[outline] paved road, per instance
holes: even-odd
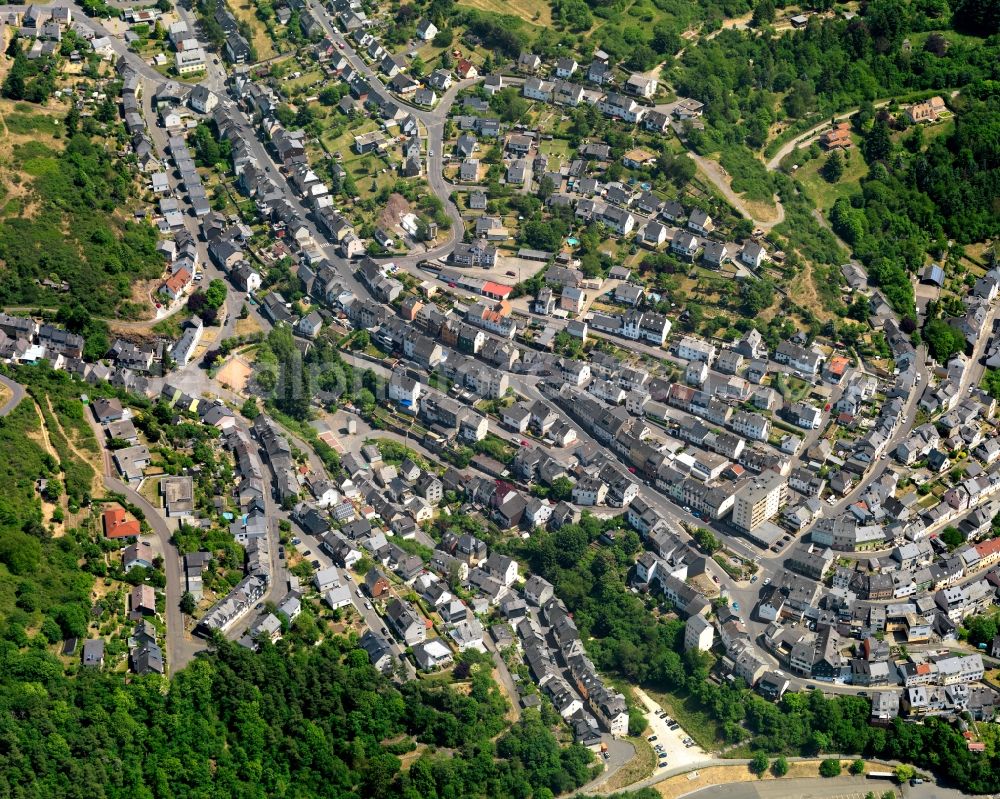
[[[160,511],[132,487],[124,483],[116,476],[109,451],[102,446],[102,479],[106,490],[124,495],[128,501],[142,510],[149,525],[158,539],[163,556],[166,579],[165,598],[166,646],[167,664],[170,672],[175,673],[192,660],[196,653],[206,647],[206,643],[185,632],[185,617],[179,606],[180,598],[185,589],[181,568],[181,556],[171,541],[172,532]],[[99,443],[103,442],[106,437],[103,428],[95,421],[88,408],[85,415]]]
[[[0,417],[9,415],[25,396],[25,390],[21,385],[10,379],[0,374],[0,383],[4,386],[11,392],[11,396],[0,409]]]
[[[184,631],[185,617],[178,605],[184,588],[181,570],[181,556],[171,541],[172,532],[160,512],[139,493],[117,479],[105,473],[104,482],[108,490],[123,494],[129,502],[141,509],[159,541],[163,554],[166,583],[165,598],[166,643],[167,661],[171,673],[176,673],[191,661],[197,653],[206,647],[206,643]]]

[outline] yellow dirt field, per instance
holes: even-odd
[[[502,0],[463,0],[462,5],[485,11],[501,14],[515,15],[527,21],[537,25],[550,26],[552,22],[551,9],[548,3],[543,0],[510,0],[506,2]]]
[[[257,17],[255,13],[255,4],[247,0],[233,0],[227,4],[238,21],[247,23],[253,32],[253,39],[252,44],[256,48],[258,56],[261,60],[268,59],[276,54],[273,41],[268,34],[266,27]]]
[[[235,326],[235,335],[239,337],[242,336],[247,336],[260,331],[261,327],[253,316],[249,316],[244,319],[237,319]]]
[[[252,371],[250,366],[238,357],[234,357],[229,359],[219,372],[217,376],[219,383],[229,386],[234,392],[241,393],[245,391],[246,385]]]
[[[715,766],[672,777],[654,786],[664,799],[677,799],[681,796],[709,786],[731,783],[753,781],[759,778],[749,771],[746,765],[740,764],[731,766]],[[789,763],[789,772],[783,779],[819,777],[819,760],[806,761]],[[851,761],[842,761],[843,773],[846,774]],[[762,779],[769,780],[778,779],[768,772]]]

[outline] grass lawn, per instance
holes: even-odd
[[[293,94],[321,80],[324,77],[322,71],[318,69],[303,72],[300,77],[287,80],[285,84],[289,93]],[[312,93],[318,93],[322,87],[321,86],[313,88]]]
[[[254,3],[249,0],[238,0],[227,4],[237,19],[248,24],[253,34],[252,43],[257,51],[258,57],[262,60],[270,58],[276,54],[274,43],[263,22],[256,16]]]
[[[501,15],[516,15],[527,22],[537,26],[550,27],[552,23],[551,8],[549,3],[544,0],[464,0],[460,5]]]
[[[867,174],[867,166],[859,151],[850,151],[845,154],[844,172],[840,180],[833,185],[819,174],[828,157],[825,153],[818,158],[809,161],[801,166],[793,175],[799,181],[810,200],[823,212],[828,212],[835,202],[842,197],[846,198],[858,190],[859,181]]]
[[[364,133],[378,129],[379,125],[374,120],[362,119],[350,123],[341,135],[336,137],[331,135],[330,129],[324,131],[320,138],[326,149],[330,152],[341,152],[345,159],[350,159],[357,156],[353,149],[354,138]]]
[[[707,751],[714,751],[722,747],[725,742],[720,725],[702,709],[694,698],[686,695],[647,690],[648,694],[672,717],[680,724],[684,732],[695,740],[697,744]]]
[[[551,140],[543,140],[540,144],[540,152],[552,158],[559,159],[561,163],[567,163],[572,160],[573,151],[569,142],[563,139],[556,138]]]

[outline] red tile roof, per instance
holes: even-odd
[[[102,516],[103,527],[105,535],[110,538],[120,538],[140,535],[140,523],[129,516],[123,508],[116,506],[105,510]]]
[[[507,285],[497,283],[490,281],[486,281],[483,286],[482,293],[505,298],[513,291],[512,287]]]
[[[981,559],[989,555],[997,554],[1000,550],[1000,538],[994,538],[975,545],[975,548],[980,558]]]

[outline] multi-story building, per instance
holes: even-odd
[[[701,615],[695,615],[688,618],[685,627],[685,636],[684,640],[685,650],[697,649],[701,651],[709,651],[714,643],[714,629],[711,623]]]
[[[785,478],[775,473],[768,473],[754,478],[736,493],[733,510],[732,521],[736,527],[745,531],[752,531],[775,516],[786,498],[787,482]]]
[[[716,354],[716,350],[715,346],[705,341],[692,336],[684,336],[677,345],[677,356],[685,360],[702,361],[710,364],[714,361]]]

